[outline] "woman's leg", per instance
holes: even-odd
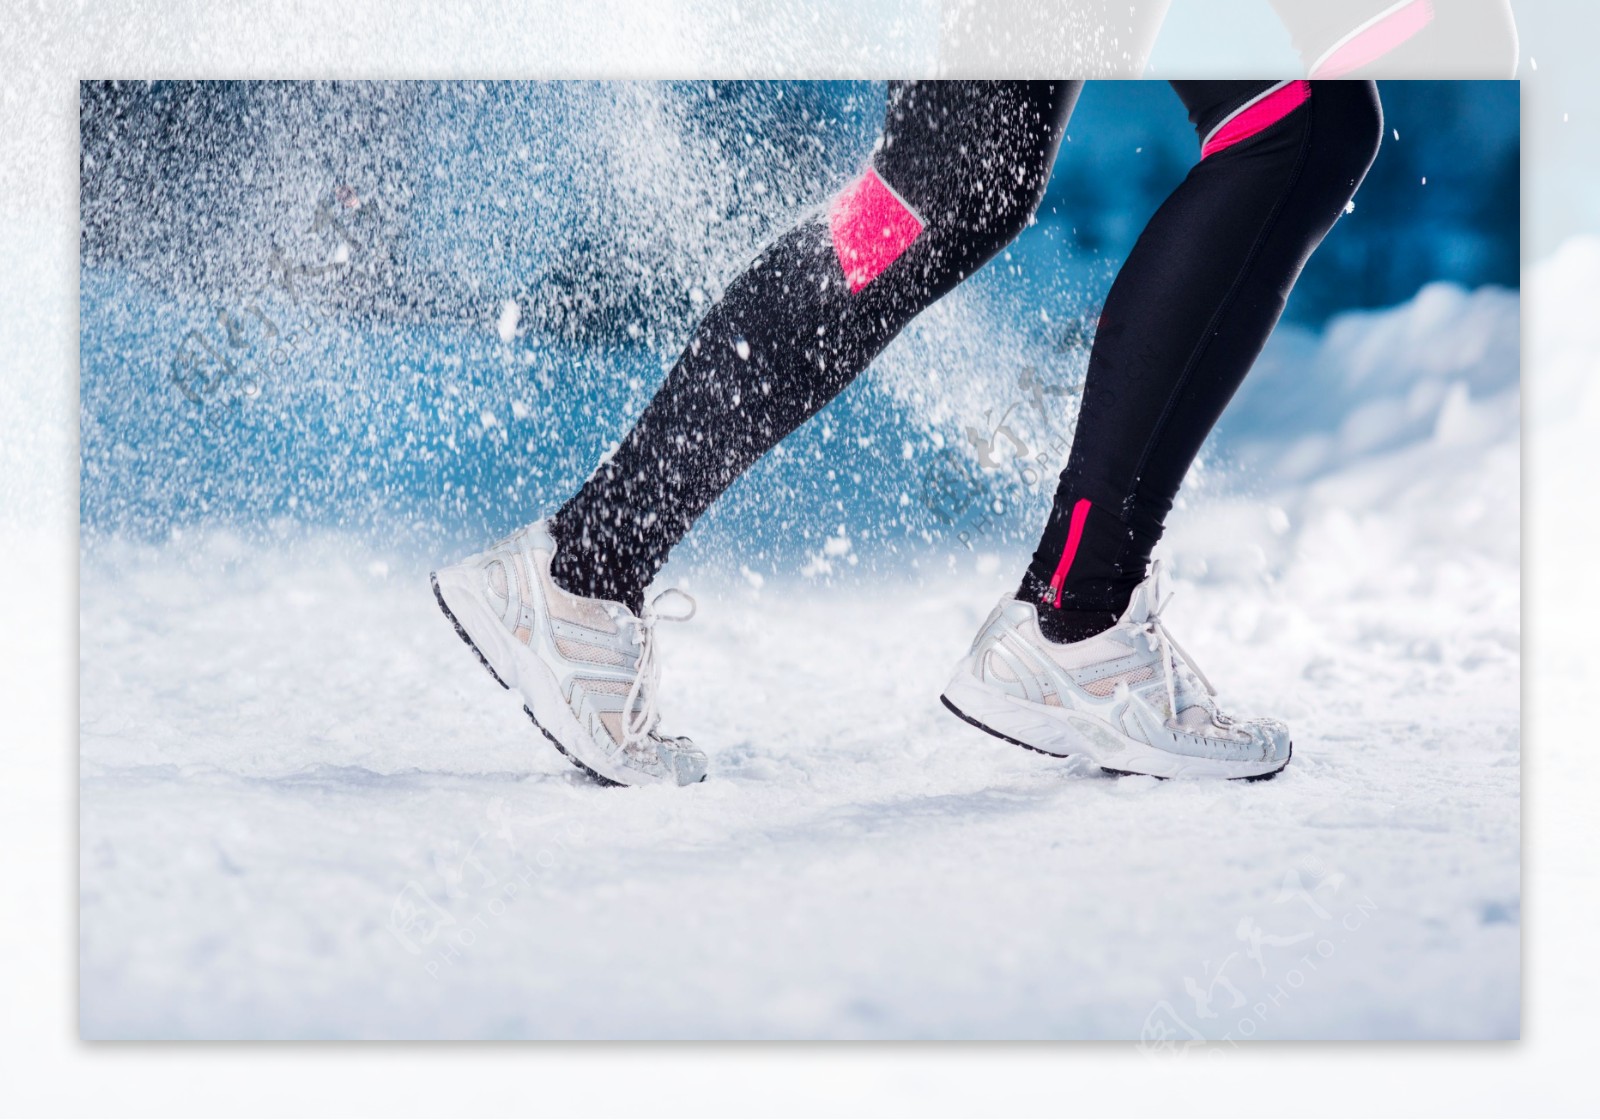
[[[1052,756],[1080,755],[1114,773],[1255,780],[1279,773],[1293,758],[1289,729],[1277,720],[1241,719],[1220,712],[1211,686],[1172,639],[1161,617],[1166,595],[1146,569],[1172,500],[1199,447],[1269,335],[1304,262],[1350,200],[1376,151],[1382,124],[1374,88],[1368,83],[1173,82],[1200,136],[1200,162],[1154,215],[1113,284],[1097,330],[1074,443],[1044,536],[1016,596],[992,610],[943,692],[942,701],[954,714],[991,734]]]
[[[1370,82],[1173,82],[1201,141],[1200,160],[1150,221],[1117,276],[1100,317],[1073,445],[1044,534],[1016,596],[1041,604],[1040,626],[1054,642],[1077,641],[1110,627],[1145,574],[1178,488],[1198,450],[1270,335],[1302,266],[1349,202],[1377,151],[1383,126],[1376,90]]]
[[[569,593],[639,606],[644,589],[697,518],[748,467],[834,397],[920,312],[988,261],[1025,226],[1043,193],[1061,136],[1082,84],[1078,82],[892,82],[883,134],[863,172],[829,205],[766,248],[704,319],[674,369],[617,451],[555,516],[550,527],[559,547],[551,571]]]

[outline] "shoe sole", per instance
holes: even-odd
[[[1042,748],[1001,731],[970,715],[959,707],[946,694],[941,694],[940,700],[944,707],[964,722],[1003,741],[1052,758],[1064,758],[1079,754],[1090,759],[1105,773],[1115,776],[1147,776],[1162,780],[1178,777],[1219,777],[1229,781],[1257,782],[1274,779],[1293,759],[1293,745],[1291,740],[1285,760],[1274,769],[1253,774],[1234,775],[1218,774],[1196,775],[1151,773],[1146,770],[1123,769],[1104,764],[1089,751],[1081,750],[1064,754]]]
[[[511,687],[499,674],[446,603],[439,585],[436,573],[430,573],[430,581],[437,604],[456,632],[495,681],[505,690],[511,691]],[[602,786],[622,788],[625,784],[604,776],[583,762],[563,745],[552,732],[541,724],[529,706],[525,702],[523,710],[533,724],[558,752],[576,767]]]

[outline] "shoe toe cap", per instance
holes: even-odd
[[[1264,760],[1285,761],[1289,758],[1291,743],[1289,727],[1278,720],[1263,719],[1251,721],[1248,727],[1251,738],[1261,745]]]
[[[659,756],[668,773],[679,786],[691,785],[704,780],[708,772],[708,761],[704,752],[695,747],[686,737],[660,741],[657,747]]]

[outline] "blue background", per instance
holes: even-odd
[[[84,531],[157,539],[195,525],[226,525],[250,533],[331,527],[433,550],[474,544],[540,514],[573,490],[642,407],[708,302],[765,240],[840,185],[869,151],[883,106],[881,83],[297,84],[85,85],[82,104],[81,514]],[[1355,206],[1308,265],[1286,319],[1312,329],[1343,310],[1401,303],[1431,280],[1515,286],[1518,280],[1518,85],[1508,82],[1384,82],[1385,146]],[[1021,357],[1070,393],[1099,301],[1144,221],[1194,162],[1197,140],[1164,82],[1091,82],[1081,98],[1037,222],[958,295],[1024,340]],[[920,495],[972,416],[932,423],[869,375],[740,482],[691,539],[689,556],[714,556],[731,540],[776,572],[843,524],[871,563],[901,555],[901,542],[948,540],[952,525]],[[503,343],[495,324],[508,298],[522,309],[516,336]],[[989,499],[997,509],[1041,499],[995,482]]]

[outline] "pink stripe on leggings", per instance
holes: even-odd
[[[1386,11],[1369,24],[1358,29],[1326,54],[1312,68],[1311,77],[1315,79],[1333,79],[1354,72],[1386,55],[1425,29],[1433,19],[1434,12],[1430,0],[1410,0]]]
[[[1051,587],[1055,592],[1053,606],[1060,607],[1065,582],[1080,544],[1091,503],[1088,499],[1079,498],[1075,503],[1071,513],[1068,536],[1064,546],[1062,555],[1051,581]]]
[[[1203,159],[1255,135],[1279,121],[1310,99],[1311,89],[1309,81],[1300,80],[1290,82],[1240,109],[1207,137],[1200,155]]]

